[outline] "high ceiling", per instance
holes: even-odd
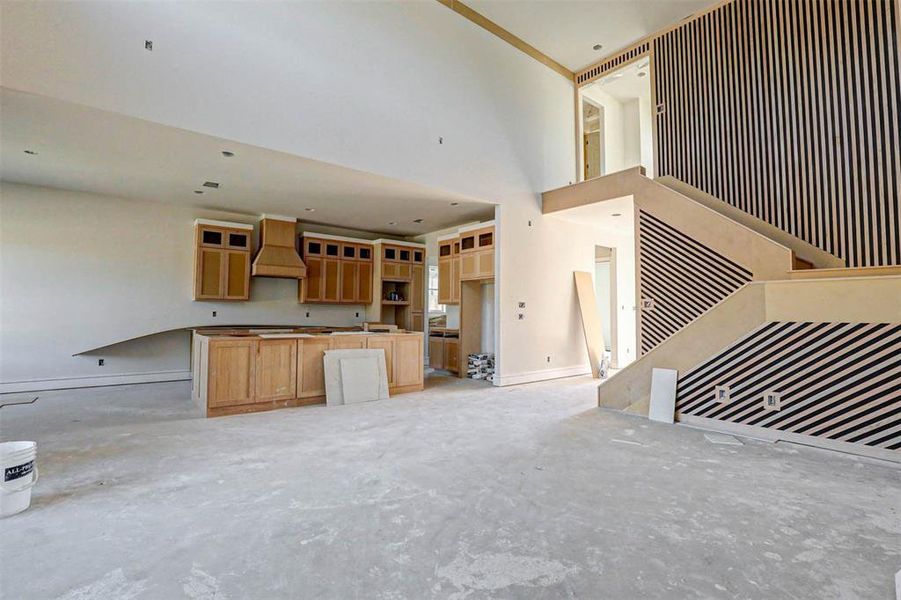
[[[621,49],[646,36],[676,23],[718,2],[713,0],[465,0],[467,5],[573,71],[577,71]],[[603,45],[599,51],[592,48],[597,44]]]
[[[270,213],[297,217],[304,221],[399,235],[419,235],[462,223],[493,218],[494,205],[412,183],[183,130],[51,98],[0,88],[0,178],[6,181],[103,194],[116,197],[168,202],[247,214]],[[205,180],[220,183],[218,190],[202,186]],[[233,152],[233,157],[223,156],[222,151]]]

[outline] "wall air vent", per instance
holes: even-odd
[[[214,189],[218,189],[220,184],[218,182],[206,181],[203,184],[204,187],[212,188]]]

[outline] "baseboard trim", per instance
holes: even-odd
[[[191,370],[177,370],[175,371],[167,371],[136,373],[115,374],[100,376],[91,376],[68,378],[57,378],[0,383],[0,394],[32,392],[91,387],[97,387],[187,380],[191,380]]]
[[[494,382],[495,386],[502,386],[515,385],[569,377],[581,376],[591,374],[591,368],[587,365],[580,365],[580,366],[541,370],[507,375],[497,375]]]
[[[714,431],[771,442],[784,442],[860,456],[895,463],[901,463],[901,452],[882,448],[877,448],[859,444],[833,440],[767,428],[753,426],[688,415],[678,416],[677,423],[693,428]]]

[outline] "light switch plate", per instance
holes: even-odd
[[[768,391],[763,394],[763,406],[766,411],[781,411],[781,394],[773,391]]]

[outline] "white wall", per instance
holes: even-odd
[[[641,143],[640,107],[638,97],[621,103],[622,109],[621,115],[622,117],[623,157],[623,168],[628,168],[642,164]]]
[[[541,217],[540,193],[575,180],[572,83],[438,3],[3,3],[1,47],[4,86],[44,94],[141,118],[431,186],[437,186],[498,204],[498,383],[513,383],[588,371],[572,287],[572,270],[591,270],[594,240],[589,228]],[[184,291],[163,287],[144,296],[127,291],[127,310],[114,314],[108,325],[90,312],[99,304],[121,305],[120,292],[129,287],[128,273],[118,271],[119,278],[104,273],[102,287],[68,290],[77,307],[63,311],[70,318],[86,316],[88,322],[67,333],[66,351],[59,351],[63,366],[53,366],[52,372],[70,372],[62,354],[90,338],[125,336],[134,320],[161,321],[173,309],[194,319]],[[275,298],[289,294],[278,281],[260,285],[256,302],[222,309],[230,313],[270,310],[283,315]],[[166,249],[168,268],[147,278],[168,281],[178,269],[190,269],[190,243],[171,238]],[[159,242],[159,236],[149,230],[170,230],[177,219],[161,208],[120,215],[119,221],[148,221],[147,239]],[[19,327],[35,330],[34,354],[48,349],[56,336],[42,313],[27,313],[30,322]],[[9,377],[40,377],[46,370],[14,361]],[[527,319],[516,320],[516,302],[528,301]],[[17,350],[24,341],[21,331],[6,344]],[[102,240],[126,234],[100,233],[103,220],[94,226]],[[154,52],[143,50],[143,39],[154,38]]]
[[[254,217],[179,207],[170,204],[134,201],[3,182],[0,188],[0,361],[0,392],[29,387],[22,382],[37,380],[116,377],[139,374],[161,378],[183,376],[189,365],[188,334],[175,332],[117,345],[85,356],[72,355],[89,349],[153,332],[196,325],[265,324],[307,324],[348,325],[362,322],[362,306],[298,305],[296,283],[287,279],[252,278],[250,302],[193,302],[193,220],[199,217],[258,224]],[[97,365],[99,357],[105,360],[103,368]]]
[[[612,340],[612,297],[611,264],[609,260],[596,262],[595,269],[595,279],[594,279],[597,308],[601,325],[604,342],[605,350],[610,351]]]

